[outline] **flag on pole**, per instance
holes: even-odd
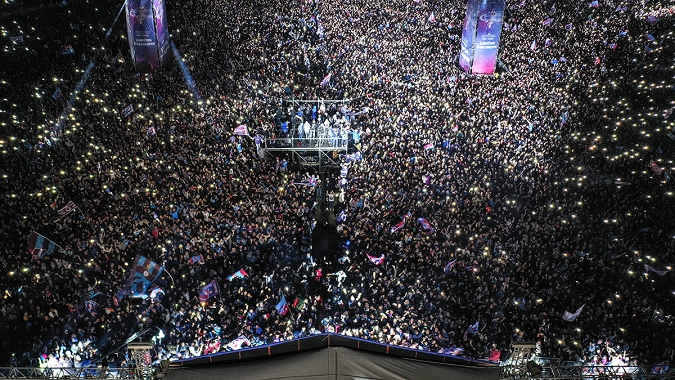
[[[432,143],[428,143],[423,146],[423,147],[425,150],[429,150],[434,148],[434,144]]]
[[[132,104],[130,104],[122,110],[122,113],[124,117],[128,117],[129,116],[133,113],[134,113],[134,109]]]
[[[200,302],[205,302],[210,298],[219,294],[220,294],[218,285],[217,284],[215,280],[213,280],[208,284],[201,289],[199,293],[199,298]]]
[[[200,262],[204,262],[203,256],[201,255],[194,255],[196,256],[192,256],[189,260],[189,264],[192,265],[193,265]]]
[[[658,270],[655,268],[647,264],[644,264],[644,266],[645,270],[653,272],[658,275],[660,276],[664,276],[668,271],[669,270]]]
[[[164,269],[162,266],[150,260],[144,256],[137,255],[134,261],[131,272],[126,284],[125,293],[131,295],[131,297],[143,297],[148,288],[161,274]]]
[[[393,233],[399,230],[404,227],[406,222],[407,218],[412,216],[410,212],[408,212],[408,213],[404,215],[402,220],[393,227],[391,229],[391,233]]]
[[[159,296],[160,294],[164,295],[165,293],[162,288],[156,285],[153,285],[152,289],[150,292],[150,297],[152,301],[156,300]]]
[[[384,263],[385,259],[385,258],[384,254],[382,254],[378,257],[367,254],[368,259],[374,264],[376,265],[380,265]]]
[[[457,259],[450,261],[449,263],[444,266],[444,272],[446,273],[450,271],[457,261]]]
[[[62,55],[70,55],[75,54],[75,51],[72,45],[64,45],[61,52]]]
[[[99,304],[94,301],[90,300],[86,300],[88,301],[85,301],[85,306],[86,310],[90,313],[94,313],[98,305]]]
[[[28,250],[31,255],[36,258],[40,259],[46,255],[50,255],[56,250],[57,246],[54,242],[48,239],[42,235],[34,231],[32,231],[29,237],[28,242]]]
[[[69,201],[64,207],[60,208],[57,212],[59,216],[64,216],[68,214],[77,208],[77,206],[73,201]]]
[[[243,268],[239,270],[231,275],[227,276],[227,278],[230,282],[231,281],[235,278],[239,278],[243,279],[244,277],[248,277],[248,275],[246,271]]]
[[[281,299],[275,307],[277,313],[283,316],[284,315],[289,311],[288,303],[287,302],[284,295],[282,293]]]
[[[650,167],[657,175],[661,175],[663,171],[663,169],[653,160],[651,160],[650,163]]]
[[[583,305],[577,309],[575,313],[570,313],[569,311],[565,311],[562,317],[564,321],[572,322],[579,316],[585,305],[585,304]]]
[[[62,89],[61,91],[60,87],[57,87],[52,96],[55,99],[59,99],[62,95]]]
[[[472,325],[466,330],[464,335],[464,339],[466,339],[468,334],[476,334],[478,331],[479,325],[479,321],[478,321]]]
[[[246,125],[245,124],[241,124],[235,128],[233,133],[236,135],[249,135],[248,129]]]
[[[536,51],[537,47],[536,39],[534,40],[533,41],[530,46],[530,50],[534,51],[535,49]]]
[[[236,338],[226,345],[226,347],[231,349],[232,350],[237,350],[241,349],[244,344],[251,346],[251,343],[249,339],[243,336],[239,336],[241,337]]]
[[[115,307],[119,307],[119,302],[123,299],[125,294],[123,289],[119,288],[118,288],[114,296],[113,297],[113,305],[114,303]]]
[[[428,234],[432,234],[435,232],[435,228],[429,223],[427,219],[423,218],[418,218],[418,222],[420,225],[421,229],[428,233]]]
[[[321,86],[325,86],[329,84],[331,79],[332,73],[327,74],[322,80],[320,84]]]

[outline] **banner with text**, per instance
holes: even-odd
[[[480,4],[480,9],[478,13],[477,29],[474,46],[474,52],[472,69],[472,73],[477,74],[492,74],[495,70],[502,24],[504,9],[504,0],[483,0]]]
[[[160,67],[157,35],[155,29],[155,21],[152,0],[127,0],[126,9],[128,36],[132,58],[137,72],[152,72],[158,70]]]

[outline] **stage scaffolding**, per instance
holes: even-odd
[[[338,129],[339,133],[335,134],[332,128],[318,128],[311,138],[301,138],[294,136],[292,131],[289,137],[266,138],[263,142],[262,148],[265,154],[269,154],[276,157],[281,156],[287,156],[290,162],[299,164],[303,166],[316,166],[320,167],[323,165],[336,166],[340,166],[340,155],[347,155],[348,145],[348,132]],[[316,104],[318,108],[322,105],[333,104],[348,104],[351,100],[294,100],[287,100],[296,107],[300,104],[305,103]]]

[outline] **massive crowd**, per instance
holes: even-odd
[[[80,20],[66,32],[82,38],[58,40],[76,46],[71,60],[39,58],[50,64],[49,81],[34,88],[43,95],[11,108],[5,100],[2,149],[2,277],[3,363],[82,366],[105,356],[133,334],[149,328],[161,358],[185,358],[329,331],[418,349],[494,358],[514,340],[536,340],[538,355],[598,363],[673,361],[673,286],[670,268],[675,240],[667,206],[672,202],[670,118],[662,113],[672,106],[672,4],[630,1],[509,3],[503,21],[498,75],[477,77],[462,73],[456,63],[466,3],[422,0],[272,1],[194,0],[168,4],[169,24],[175,42],[201,93],[191,97],[178,68],[151,75],[132,75],[122,24],[109,40],[91,31],[107,30],[112,19]],[[344,163],[346,170],[322,177],[323,191],[314,191],[304,170],[288,170],[257,148],[260,136],[278,136],[279,115],[298,115],[290,99],[348,99],[347,105],[338,110],[358,133],[361,161]],[[339,218],[339,264],[313,256],[311,228],[321,195],[338,194],[331,209]],[[165,267],[145,299],[120,296],[138,254]],[[69,96],[51,96],[55,87],[71,92],[90,61],[96,64],[65,120],[55,123]],[[26,253],[26,239],[35,230],[60,245],[53,254],[37,259]],[[43,43],[27,36],[23,41],[6,40],[5,54],[18,54],[17,47]],[[220,294],[200,302],[200,289],[215,280]],[[320,108],[301,113],[302,122],[322,117]],[[70,201],[79,207],[61,218],[56,212]],[[127,363],[122,353],[107,356],[112,365]],[[245,123],[252,137],[231,133]],[[561,315],[584,306],[572,322]],[[282,295],[290,312],[277,312]],[[242,268],[247,276],[227,278]]]

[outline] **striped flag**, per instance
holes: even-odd
[[[434,144],[432,143],[428,143],[423,146],[423,147],[425,150],[429,150],[434,148]]]
[[[246,125],[245,124],[241,124],[235,128],[233,133],[236,135],[249,135],[248,129]]]
[[[391,229],[391,233],[393,233],[399,230],[404,227],[407,219],[408,218],[412,216],[410,212],[408,212],[408,213],[404,215],[402,220],[393,227]]]
[[[423,218],[418,218],[418,222],[420,225],[421,229],[430,234],[432,234],[435,232],[435,228],[429,223],[427,219]]]
[[[201,255],[194,255],[196,256],[192,256],[189,260],[189,264],[192,265],[193,265],[200,262],[204,262],[203,256]]]
[[[530,50],[534,51],[535,50],[537,49],[537,45],[536,40],[533,40],[533,41],[530,46]]]
[[[235,278],[239,278],[243,279],[244,277],[248,277],[248,275],[246,271],[243,268],[239,270],[231,275],[227,276],[227,278],[230,282],[231,281]]]
[[[60,208],[57,212],[59,216],[64,216],[68,214],[77,208],[77,206],[73,201],[69,201],[64,207]]]
[[[456,263],[457,261],[457,259],[450,261],[449,263],[444,266],[444,271],[445,273],[449,272]]]
[[[322,80],[320,84],[321,86],[325,86],[329,84],[331,79],[332,73],[327,74]]]
[[[144,256],[137,255],[134,261],[131,272],[126,284],[125,293],[131,295],[131,297],[143,297],[148,288],[161,274],[164,269],[162,266],[150,260]]]
[[[276,304],[275,308],[278,314],[283,316],[284,315],[289,312],[289,307],[284,295],[282,293],[281,300]]]
[[[367,254],[368,259],[374,264],[376,265],[380,265],[384,263],[385,259],[385,258],[384,254],[382,254],[378,257]]]
[[[651,160],[650,163],[650,167],[657,175],[661,175],[663,171],[663,169],[653,160]]]
[[[28,250],[31,255],[36,258],[40,259],[46,255],[50,255],[56,250],[57,246],[54,242],[48,239],[42,235],[34,231],[32,231],[29,237],[28,242]]]
[[[122,113],[124,117],[127,117],[131,115],[134,111],[133,105],[131,104],[130,104],[122,110]]]

